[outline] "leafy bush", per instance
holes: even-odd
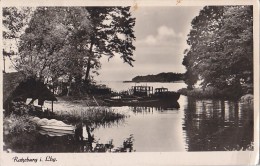
[[[25,103],[21,101],[17,102],[12,102],[11,105],[12,105],[11,108],[11,113],[19,115],[23,115],[34,112],[36,111],[36,107],[33,105],[28,105]]]
[[[30,118],[30,116],[29,115],[25,115],[19,116],[20,115],[11,114],[11,115],[4,118],[3,129],[4,127],[4,134],[15,133],[28,132],[36,130],[37,125],[29,120]]]

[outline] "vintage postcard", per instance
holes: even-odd
[[[255,0],[230,2],[226,1],[179,0],[157,1],[78,1],[32,1],[1,1],[1,106],[1,135],[0,143],[1,149],[0,165],[114,165],[257,165],[259,156],[259,3]]]

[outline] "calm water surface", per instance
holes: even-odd
[[[73,141],[74,137],[70,135],[61,136],[59,137],[44,135],[37,133],[32,137],[27,146],[23,147],[18,145],[14,146],[14,144],[7,141],[9,139],[13,139],[13,137],[5,137],[6,145],[15,151],[20,152],[84,152],[97,151],[105,147],[108,149],[121,149],[118,151],[123,151],[128,148],[128,151],[145,152],[204,151],[246,150],[252,150],[253,134],[253,110],[252,106],[242,104],[238,102],[214,100],[197,100],[181,96],[178,102],[181,108],[147,107],[112,107],[117,111],[125,113],[130,116],[123,121],[109,125],[100,126],[92,129],[91,133],[87,133],[86,126],[83,127],[83,134],[84,140],[89,140],[90,136],[94,138],[94,141],[79,145]],[[184,83],[147,83],[148,86],[159,87],[166,87],[170,90],[175,91],[186,86]],[[126,90],[133,85],[138,85],[134,83],[110,82],[105,82],[108,86],[117,91]],[[146,83],[140,83],[139,85],[146,85]],[[48,149],[46,145],[53,147]],[[34,145],[30,145],[32,141]]]

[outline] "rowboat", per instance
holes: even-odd
[[[60,136],[71,135],[75,134],[73,132],[67,133],[69,132],[65,133],[57,132],[49,131],[41,130],[38,132],[42,135],[47,135],[53,137]]]
[[[177,101],[173,101],[165,100],[165,101],[157,99],[153,99],[149,98],[151,99],[105,99],[104,101],[108,103],[111,106],[124,106],[141,107],[150,107],[163,108],[161,107],[168,108],[180,108],[179,103]]]
[[[155,88],[155,92],[153,94],[153,87],[151,86],[133,86],[129,91],[129,93],[124,93],[119,96],[118,96],[103,100],[111,106],[130,106],[151,107],[162,107],[175,108],[179,108],[178,100],[180,96],[180,93],[176,92],[170,91],[169,92],[167,88]]]
[[[46,125],[44,126],[40,126],[41,128],[42,129],[46,131],[57,133],[72,134],[74,133],[75,129],[75,127],[71,125],[60,126],[50,125]]]
[[[152,96],[151,94],[151,97],[154,98],[162,100],[168,100],[177,101],[179,99],[180,95],[180,93],[171,91],[167,91],[169,90],[167,88],[163,88],[163,87],[161,88],[157,88],[156,87],[155,92]]]
[[[110,105],[117,106],[137,106],[135,105],[142,106],[149,105],[153,103],[159,102],[159,100],[155,99],[143,99],[145,100],[139,99],[105,99],[104,101],[110,104]]]

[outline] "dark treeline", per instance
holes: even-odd
[[[246,93],[253,93],[253,6],[206,6],[200,11],[199,15],[194,18],[191,23],[192,27],[188,36],[187,43],[190,47],[189,49],[185,50],[184,55],[183,64],[186,68],[185,78],[185,82],[188,86],[188,90],[193,90],[195,85],[199,80],[201,88],[204,90],[211,88],[215,89],[216,91],[220,90],[225,93],[227,92],[232,97],[236,98]]]
[[[170,72],[166,73],[160,73],[156,75],[151,75],[141,76],[137,76],[132,79],[133,82],[170,82],[179,81],[183,80],[183,74],[179,73],[175,73]]]

